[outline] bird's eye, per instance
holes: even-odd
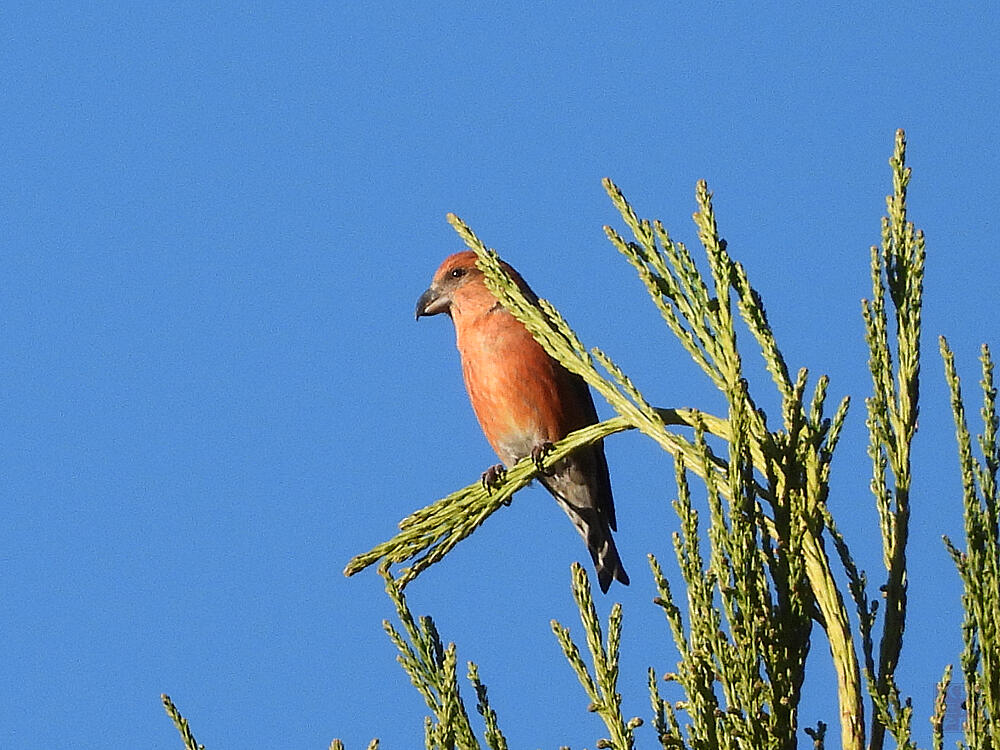
[[[452,270],[450,275],[454,278],[459,278],[465,275],[467,271],[465,268],[456,268]]]

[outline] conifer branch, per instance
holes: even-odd
[[[824,750],[825,746],[825,737],[827,726],[824,722],[820,721],[817,724],[816,728],[812,728],[806,727],[804,730],[808,736],[812,737],[814,750]]]
[[[884,618],[875,672],[870,671],[875,657],[870,653],[864,654],[869,683],[873,686],[873,713],[870,750],[882,750],[885,728],[891,728],[898,744],[908,743],[909,721],[903,722],[906,707],[900,702],[893,678],[903,643],[907,600],[906,552],[910,511],[909,497],[911,480],[910,449],[916,431],[920,354],[920,332],[925,246],[923,235],[906,218],[906,191],[911,172],[905,165],[905,134],[898,130],[891,163],[894,193],[886,198],[888,216],[883,218],[881,248],[871,248],[872,298],[862,302],[874,394],[868,400],[869,454],[873,462],[872,489],[879,516],[887,578],[884,587]],[[893,367],[890,324],[887,310],[886,291],[892,306],[897,367]],[[863,636],[863,648],[873,648],[873,641]]]
[[[654,729],[657,733],[657,738],[663,750],[682,750],[688,747],[682,738],[682,733],[673,708],[669,702],[660,697],[655,670],[649,667],[648,672],[648,684],[653,715],[652,724]]]
[[[181,714],[167,694],[161,694],[161,701],[168,715],[171,719],[180,734],[185,745],[186,750],[205,750],[204,746],[197,743],[190,728],[188,721]]]
[[[472,684],[477,696],[477,710],[483,718],[485,723],[485,739],[487,746],[493,750],[508,750],[506,739],[499,726],[496,712],[491,706],[488,699],[487,688],[480,680],[478,672],[478,666],[472,662],[468,662],[468,678]]]
[[[329,750],[346,750],[344,745],[340,739],[334,739],[329,746]],[[367,747],[367,750],[379,750],[380,741],[376,738],[371,741]]]
[[[643,723],[638,717],[626,722],[621,711],[621,697],[617,685],[619,673],[619,655],[622,618],[621,604],[615,604],[609,617],[607,643],[603,638],[601,625],[593,602],[588,576],[580,563],[573,563],[572,568],[572,590],[581,616],[588,648],[594,667],[592,676],[568,629],[552,619],[551,627],[567,659],[574,670],[590,701],[588,710],[600,714],[611,736],[600,740],[595,744],[599,748],[612,748],[616,750],[631,750],[634,746],[634,730]]]
[[[944,722],[948,706],[947,701],[948,691],[951,684],[952,674],[952,665],[949,664],[945,669],[943,676],[937,687],[933,713],[930,720],[932,727],[932,741],[934,750],[943,750]]]
[[[399,523],[400,532],[390,539],[351,559],[344,570],[344,575],[349,577],[380,561],[392,564],[411,563],[400,571],[398,583],[402,589],[419,574],[441,559],[461,541],[471,535],[490,515],[511,502],[514,493],[530,484],[533,479],[557,464],[576,449],[632,427],[625,417],[616,417],[574,432],[554,445],[554,449],[543,458],[539,466],[528,456],[506,471],[504,481],[487,487],[479,480],[410,515]],[[650,406],[660,424],[676,426],[704,426],[720,437],[727,438],[730,432],[722,419],[690,410],[654,409]],[[692,450],[690,442],[681,436],[664,431],[664,435],[672,435],[671,444],[682,455]],[[725,463],[720,461],[706,470],[724,471]]]
[[[963,489],[963,505],[967,550],[961,553],[947,536],[945,544],[958,570],[964,588],[962,601],[965,614],[962,627],[964,646],[961,658],[966,700],[965,742],[971,750],[993,748],[1000,739],[1000,624],[996,615],[1000,608],[1000,530],[998,520],[997,472],[1000,467],[1000,444],[997,439],[1000,418],[997,411],[997,393],[993,376],[994,366],[988,346],[983,345],[981,352],[983,405],[980,411],[984,428],[977,441],[982,457],[981,461],[973,455],[972,439],[967,425],[960,383],[952,352],[942,336],[940,344],[955,422]]]
[[[399,652],[397,659],[424,700],[431,714],[425,721],[425,736],[427,747],[437,749],[460,748],[464,750],[479,750],[480,746],[474,732],[460,692],[457,677],[457,649],[453,642],[444,647],[433,620],[429,617],[415,618],[409,608],[402,588],[383,565],[380,571],[385,579],[387,593],[394,604],[403,633],[386,620],[382,625]],[[477,709],[485,723],[485,744],[492,750],[507,750],[506,740],[498,725],[496,713],[489,704],[486,688],[480,680],[477,665],[468,662],[468,677],[477,695]]]
[[[729,402],[726,473],[711,472],[705,477],[712,520],[709,535],[714,547],[708,576],[716,575],[726,613],[737,619],[742,611],[765,611],[769,604],[777,608],[779,616],[765,615],[761,626],[742,631],[730,621],[732,632],[746,633],[747,642],[785,643],[787,650],[764,654],[769,673],[795,675],[773,689],[784,698],[758,723],[747,722],[740,732],[760,743],[793,741],[801,668],[790,665],[805,658],[814,597],[830,642],[838,677],[844,747],[861,750],[864,740],[859,673],[847,611],[820,539],[824,528],[830,464],[849,404],[844,398],[831,421],[822,416],[828,381],[820,377],[808,407],[804,404],[805,370],[793,383],[758,293],[754,290],[744,269],[730,258],[725,241],[720,237],[709,191],[703,182],[697,185],[695,219],[710,271],[703,276],[685,246],[671,240],[659,222],[640,221],[619,188],[606,179],[605,188],[636,240],[632,243],[607,226],[607,237],[635,268],[668,325]],[[732,304],[752,334],[781,397],[783,431],[770,431],[743,378]],[[726,699],[741,703],[743,695],[759,696],[766,705],[768,698],[762,690],[746,691],[752,669],[738,647],[728,649],[719,644],[718,653],[739,655],[731,665],[721,655],[716,657]],[[729,741],[703,707],[712,704],[705,683],[687,680],[688,709],[702,712],[693,720],[698,742],[720,747]],[[686,534],[675,541],[691,600],[705,600],[703,578],[690,563],[696,549]],[[674,457],[700,475],[705,463],[696,441],[694,448]],[[695,516],[684,497],[689,490],[681,477],[678,511],[684,530]],[[757,549],[764,568],[757,568],[745,549]],[[704,613],[692,610],[690,632]],[[755,533],[745,519],[751,519],[761,533]],[[691,675],[705,671],[691,663]],[[772,659],[789,665],[784,672]],[[682,653],[686,645],[674,632]],[[741,600],[726,595],[739,590]],[[724,511],[720,497],[731,504]],[[729,523],[715,520],[727,515]]]

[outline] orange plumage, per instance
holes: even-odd
[[[417,300],[416,317],[446,313],[453,319],[466,388],[484,434],[503,463],[509,467],[527,455],[542,451],[571,432],[598,421],[593,399],[585,382],[551,358],[517,319],[502,307],[486,286],[474,253],[467,251],[449,256],[436,271],[430,288]],[[629,584],[611,534],[617,528],[608,467],[601,442],[579,449],[555,467],[550,475],[538,478],[569,516],[585,540],[597,570],[600,587],[606,593],[612,579]],[[504,263],[504,267],[530,300],[538,299],[516,271]]]

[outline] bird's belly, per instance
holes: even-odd
[[[563,408],[552,362],[539,347],[540,356],[527,356],[521,351],[499,351],[487,360],[463,357],[463,372],[471,403],[486,437],[502,461],[509,465],[531,452],[532,448],[544,442],[557,440],[564,436],[562,414]]]

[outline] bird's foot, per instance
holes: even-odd
[[[501,464],[497,464],[488,468],[481,476],[481,482],[484,489],[489,493],[493,487],[503,483],[506,477],[506,468]]]
[[[549,476],[553,473],[551,469],[545,469],[543,462],[544,458],[554,450],[554,446],[550,441],[545,441],[532,448],[530,455],[532,461],[539,472],[544,475]]]

